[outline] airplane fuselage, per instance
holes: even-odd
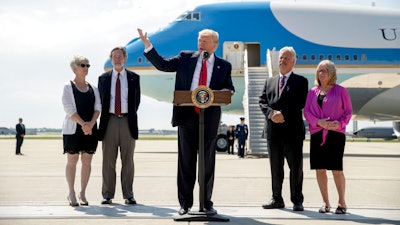
[[[284,46],[293,46],[297,52],[296,72],[303,74],[311,74],[311,81],[317,64],[324,59],[330,59],[335,63],[338,69],[338,77],[342,74],[353,74],[345,79],[353,79],[347,87],[350,93],[354,107],[355,118],[373,120],[400,120],[400,71],[400,10],[374,7],[328,5],[324,4],[309,4],[294,2],[236,2],[201,5],[184,13],[167,26],[149,35],[150,40],[160,54],[166,57],[176,56],[181,50],[190,50],[197,49],[197,43],[198,31],[208,28],[218,31],[220,35],[219,46],[215,54],[225,58],[233,64],[237,63],[231,56],[235,49],[224,48],[226,43],[238,43],[238,51],[246,50],[248,55],[248,65],[252,67],[267,67],[267,50],[278,49]],[[139,38],[135,38],[125,46],[129,55],[126,67],[136,71],[145,76],[157,76],[161,83],[165,80],[166,88],[172,97],[173,87],[173,74],[166,74],[164,79],[143,56],[143,44]],[[374,73],[375,78],[365,86],[353,85],[364,80],[357,80],[357,75]],[[154,97],[160,100],[166,100],[162,91],[160,97],[156,90],[147,90],[144,86],[143,93]],[[233,73],[239,78],[235,84],[236,89],[244,89],[242,81],[243,73]],[[390,104],[390,112],[374,106],[377,102]],[[108,60],[105,64],[105,70],[112,68]],[[233,100],[241,102],[241,97]],[[155,83],[148,81],[149,86]],[[384,77],[380,74],[389,74]]]

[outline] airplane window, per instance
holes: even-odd
[[[350,60],[350,56],[346,54],[344,57],[346,61],[349,61]]]
[[[364,61],[368,60],[367,59],[367,55],[366,54],[362,54],[361,56],[361,60]]]
[[[319,59],[320,61],[324,60],[324,55],[320,54],[322,55],[319,55]]]
[[[200,20],[200,13],[196,12],[194,12],[192,16],[193,20]]]
[[[341,60],[341,57],[338,53],[336,56],[336,60]]]
[[[200,13],[198,12],[188,12],[181,14],[176,20],[176,21],[189,20],[193,20],[197,21],[200,20]]]
[[[184,13],[179,16],[178,17],[176,20],[177,21],[185,20],[188,14],[189,13]]]
[[[303,61],[307,61],[307,55],[302,55],[302,59]]]
[[[311,58],[312,61],[315,61],[316,57],[313,53],[310,58]]]
[[[138,63],[142,63],[142,57],[138,57]]]
[[[353,59],[354,61],[358,61],[358,55],[353,55]]]
[[[333,58],[333,57],[330,53],[328,56],[329,61],[330,60],[334,59]]]

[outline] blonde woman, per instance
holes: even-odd
[[[65,84],[63,91],[62,100],[63,105],[66,115],[63,124],[62,135],[63,133],[63,146],[64,152],[67,156],[66,175],[69,191],[67,198],[71,206],[85,205],[89,205],[85,193],[91,171],[91,166],[92,156],[96,151],[98,143],[97,136],[97,119],[101,111],[100,97],[97,88],[87,82],[86,78],[90,66],[89,61],[86,57],[80,56],[74,56],[71,61],[70,66],[74,74],[74,79]],[[74,188],[77,162],[79,161],[79,155],[82,163],[81,172],[81,190],[78,197],[81,203],[78,202]]]
[[[317,67],[315,78],[315,86],[308,93],[304,110],[304,115],[309,124],[309,130],[311,135],[310,146],[310,159],[311,169],[316,170],[316,175],[318,184],[323,200],[323,205],[319,210],[320,213],[326,213],[331,211],[331,205],[328,194],[328,183],[327,170],[331,170],[333,175],[339,197],[337,208],[335,214],[344,214],[348,211],[345,199],[345,177],[343,171],[343,155],[346,141],[345,134],[346,126],[350,121],[352,114],[352,106],[349,94],[345,88],[337,84],[336,69],[334,63],[328,60],[322,60]]]

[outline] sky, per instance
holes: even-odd
[[[145,31],[150,32],[165,26],[186,10],[190,9],[199,4],[225,1],[223,0],[172,0],[168,1],[160,0],[104,0],[100,1],[84,0],[44,0],[28,1],[0,0],[0,60],[2,69],[0,73],[0,127],[14,128],[20,116],[24,119],[25,125],[29,128],[61,128],[65,113],[62,106],[61,99],[64,84],[75,77],[68,65],[73,55],[82,55],[89,58],[91,66],[87,77],[87,81],[97,86],[97,80],[99,75],[104,72],[103,67],[111,49],[116,46],[124,45],[137,36],[136,28],[140,27]],[[170,124],[172,112],[172,104],[158,101],[142,94],[142,101],[138,112],[139,120],[139,129],[173,129]],[[324,2],[360,5],[371,5],[373,1],[376,6],[400,8],[400,0],[314,0],[314,2]],[[240,115],[223,114],[222,121],[228,124],[238,124]],[[359,128],[373,124],[371,123],[360,123]],[[293,0],[271,0],[275,1],[295,1]],[[307,2],[301,0],[296,2]]]

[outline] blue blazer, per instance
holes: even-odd
[[[139,75],[132,71],[126,70],[127,75],[128,87],[128,118],[129,128],[132,138],[138,139],[138,123],[137,112],[140,102],[141,97],[140,84],[140,79]],[[111,84],[112,70],[101,74],[98,80],[98,88],[101,100],[102,106],[102,112],[100,117],[100,121],[98,133],[98,137],[100,141],[104,138],[107,127],[109,120],[110,114],[109,114],[111,91]]]
[[[190,90],[192,81],[198,58],[200,55],[198,51],[181,51],[177,56],[167,59],[166,59],[159,55],[154,46],[150,51],[144,54],[145,56],[158,70],[166,72],[176,72],[175,85],[175,90]],[[214,55],[215,59],[209,89],[215,90],[228,89],[234,91],[234,88],[231,77],[231,65],[229,62]],[[187,114],[189,110],[193,111],[193,107],[177,106],[173,106],[172,126],[178,126]],[[220,116],[221,112],[220,106],[211,106],[205,110],[205,113],[210,115],[215,114],[215,116]]]

